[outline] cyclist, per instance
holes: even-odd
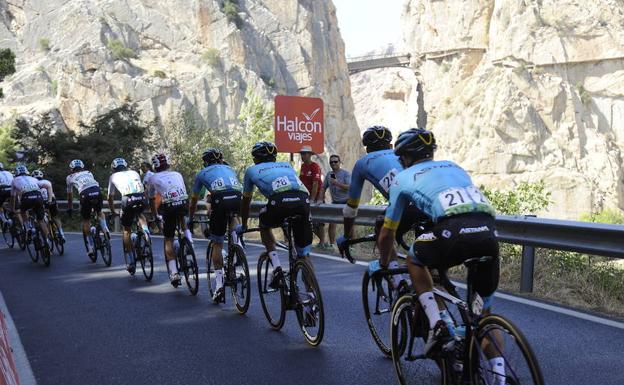
[[[152,166],[151,162],[146,161],[142,161],[144,162],[141,162],[140,170],[141,168],[141,173],[143,176],[143,183],[145,187],[151,175],[155,174],[152,170]]]
[[[48,197],[54,197],[52,189],[50,184],[43,183],[30,176],[27,167],[23,165],[18,165],[15,169],[15,177],[12,182],[11,197],[12,212],[19,213],[18,218],[23,228],[27,220],[27,214],[28,210],[33,210],[41,230],[47,239],[48,234],[48,229],[44,221],[44,206],[40,188],[46,188],[48,193]],[[28,233],[32,235],[34,229],[28,228]]]
[[[152,163],[155,173],[150,176],[147,183],[149,192],[151,210],[155,218],[159,218],[158,211],[162,212],[165,256],[170,272],[170,282],[176,288],[181,282],[176,263],[176,251],[174,251],[173,240],[175,234],[176,224],[184,231],[184,236],[192,243],[192,237],[190,232],[187,228],[183,217],[188,213],[188,196],[183,178],[181,174],[177,172],[168,170],[170,167],[168,157],[163,153],[152,156]]]
[[[137,216],[139,218],[139,222],[145,233],[149,234],[146,220],[142,213],[146,209],[144,188],[139,175],[136,171],[130,170],[126,161],[122,158],[115,158],[111,164],[111,168],[114,173],[109,177],[108,190],[108,201],[112,216],[118,215],[114,207],[114,195],[117,190],[121,196],[121,209],[122,207],[121,221],[123,228],[123,246],[126,259],[129,263],[127,269],[132,275],[135,271],[135,262],[130,238],[131,226]]]
[[[94,246],[92,237],[90,235],[90,217],[92,211],[96,213],[102,230],[109,233],[104,214],[102,211],[103,200],[99,183],[95,179],[92,173],[85,169],[84,163],[79,159],[75,159],[70,162],[69,166],[71,174],[66,177],[68,207],[67,212],[70,217],[73,212],[73,188],[75,188],[79,194],[80,208],[80,212],[82,220],[82,230],[88,255],[93,257],[94,251]]]
[[[215,270],[216,283],[213,301],[217,303],[223,301],[225,292],[223,288],[224,274],[223,266],[222,249],[228,224],[229,213],[238,213],[240,209],[242,187],[235,172],[230,166],[224,165],[223,155],[219,149],[209,148],[203,153],[202,157],[204,168],[197,175],[194,183],[190,206],[190,215],[191,221],[195,213],[199,196],[204,187],[208,193],[207,199],[210,203],[209,213],[210,217],[210,234],[209,238],[213,243],[211,256]],[[234,228],[239,223],[234,216],[229,228]],[[233,239],[236,243],[236,238],[233,233]]]
[[[63,244],[65,242],[65,238],[64,233],[61,221],[58,212],[58,206],[56,201],[56,197],[53,193],[51,198],[48,193],[48,188],[53,191],[52,185],[49,180],[44,179],[44,174],[40,169],[33,171],[32,176],[38,180],[45,185],[45,187],[41,187],[40,190],[44,203],[44,207],[49,213],[50,217],[56,224],[60,234],[60,240]]]
[[[397,175],[390,189],[389,205],[385,215],[384,224],[379,236],[380,254],[380,265],[384,268],[393,252],[395,232],[404,210],[410,202],[427,215],[433,224],[428,231],[419,236],[410,248],[408,266],[414,289],[431,325],[425,350],[425,354],[451,340],[447,324],[441,319],[440,310],[434,298],[432,279],[427,267],[445,268],[459,264],[471,257],[493,256],[492,260],[480,266],[474,283],[476,291],[484,300],[484,310],[489,311],[494,293],[498,285],[499,274],[498,245],[495,232],[494,209],[476,186],[472,182],[470,176],[458,165],[450,161],[433,161],[436,145],[433,133],[426,130],[413,128],[401,134],[395,144],[395,152],[406,169]],[[491,359],[492,366],[499,369],[501,357]]]
[[[3,206],[6,201],[10,200],[11,194],[11,189],[13,178],[13,176],[11,172],[5,170],[3,163],[0,162],[0,219],[3,223],[7,221],[8,217],[5,212]]]
[[[253,147],[251,152],[255,165],[247,168],[244,176],[243,191],[243,199],[241,207],[241,220],[242,224],[237,226],[237,233],[243,233],[247,226],[254,184],[268,200],[267,204],[260,212],[259,219],[261,231],[261,238],[274,267],[273,277],[269,286],[276,288],[283,276],[281,265],[275,247],[275,240],[270,228],[279,227],[288,216],[298,215],[299,219],[293,223],[294,240],[297,257],[306,258],[311,250],[312,232],[310,217],[310,206],[308,190],[299,179],[295,171],[290,164],[283,162],[276,162],[277,148],[272,142],[257,142]]]
[[[369,182],[387,199],[394,177],[404,169],[392,149],[392,135],[390,130],[383,126],[371,126],[362,134],[362,143],[366,148],[367,154],[358,160],[353,168],[351,182],[349,189],[347,202],[343,210],[344,235],[337,239],[337,245],[340,251],[345,241],[352,237],[354,224],[363,187],[365,181]],[[414,208],[410,206],[410,219],[402,220],[399,232],[401,234],[410,228],[412,224],[423,217],[414,212]],[[388,267],[394,269],[399,267],[396,254],[393,250]],[[400,281],[408,277],[397,277],[393,279],[393,286],[398,287]],[[381,226],[381,216],[376,227],[376,233]],[[373,261],[371,269],[376,269],[377,261]]]

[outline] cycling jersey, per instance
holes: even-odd
[[[394,178],[403,168],[399,161],[399,157],[395,155],[392,149],[378,151],[372,152],[359,159],[354,166],[348,196],[347,204],[352,207],[356,208],[359,204],[360,199],[364,183],[364,181],[369,181],[387,200],[389,196],[389,190]]]
[[[406,206],[411,202],[435,223],[442,218],[464,213],[475,212],[481,212],[494,216],[495,211],[488,201],[478,188],[474,186],[469,175],[458,165],[450,161],[435,161],[431,160],[418,163],[400,173],[395,177],[390,192],[389,205],[386,211],[384,227],[394,230],[398,227],[400,218]]]
[[[139,175],[136,171],[130,170],[126,170],[113,173],[109,178],[108,189],[108,195],[113,197],[115,191],[119,191],[122,197],[133,194],[140,194],[144,193],[144,188]]]
[[[41,183],[40,181],[33,177],[25,175],[21,175],[14,178],[12,184],[11,196],[21,199],[23,195],[34,191],[39,192],[40,188],[46,186],[45,183]]]
[[[50,197],[49,191],[52,192],[52,185],[50,181],[49,180],[41,179],[43,180],[39,180],[39,184],[41,195],[45,203],[46,202],[50,201],[55,198],[53,192],[51,196]]]
[[[10,172],[6,171],[0,171],[0,186],[9,186],[11,185],[13,180],[13,176]]]
[[[195,195],[199,195],[204,187],[212,194],[230,191],[241,191],[242,187],[234,170],[228,166],[220,164],[216,164],[205,167],[197,175],[193,187],[193,192]]]
[[[76,189],[80,195],[84,190],[93,187],[99,187],[99,183],[95,180],[93,174],[89,171],[83,170],[71,174],[67,176],[66,180],[67,188],[67,193],[72,193],[72,188],[76,188]]]
[[[243,196],[247,197],[251,197],[253,192],[254,186],[258,186],[258,188],[263,195],[268,198],[275,194],[291,191],[301,191],[307,193],[309,192],[297,176],[295,171],[288,163],[282,162],[267,162],[257,164],[248,168],[245,173],[243,188]]]
[[[155,197],[158,193],[162,199],[161,203],[166,204],[183,201],[188,199],[188,196],[182,175],[180,173],[173,171],[161,171],[150,176],[148,182],[150,197]]]

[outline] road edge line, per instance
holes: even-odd
[[[12,350],[13,356],[18,374],[20,385],[36,385],[37,383],[29,361],[13,319],[10,313],[1,291],[0,293],[0,309],[4,314],[9,336],[9,344]]]

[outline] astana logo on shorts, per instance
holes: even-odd
[[[448,230],[444,229],[446,230],[443,230],[441,234],[443,237],[448,239],[449,238],[452,236],[452,232]]]

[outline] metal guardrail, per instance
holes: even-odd
[[[535,247],[584,253],[606,257],[624,259],[624,225],[618,225],[539,218],[531,216],[512,216],[498,215],[496,219],[498,238],[501,242],[519,245],[523,246],[523,254],[520,290],[524,292],[531,292],[533,284],[533,270],[535,254]],[[330,223],[342,223],[343,217],[342,213],[343,205],[323,204],[316,205],[311,206],[312,219],[319,222]],[[356,225],[374,226],[376,218],[384,213],[385,206],[365,206],[359,206],[358,215],[355,221]],[[262,202],[252,202],[250,217],[257,217],[261,208],[266,204]],[[197,215],[206,215],[205,202],[199,201]],[[67,206],[67,201],[57,201],[62,208]],[[120,205],[120,201],[115,201],[116,207]],[[77,208],[77,201],[73,204]],[[108,207],[107,201],[104,207]]]

